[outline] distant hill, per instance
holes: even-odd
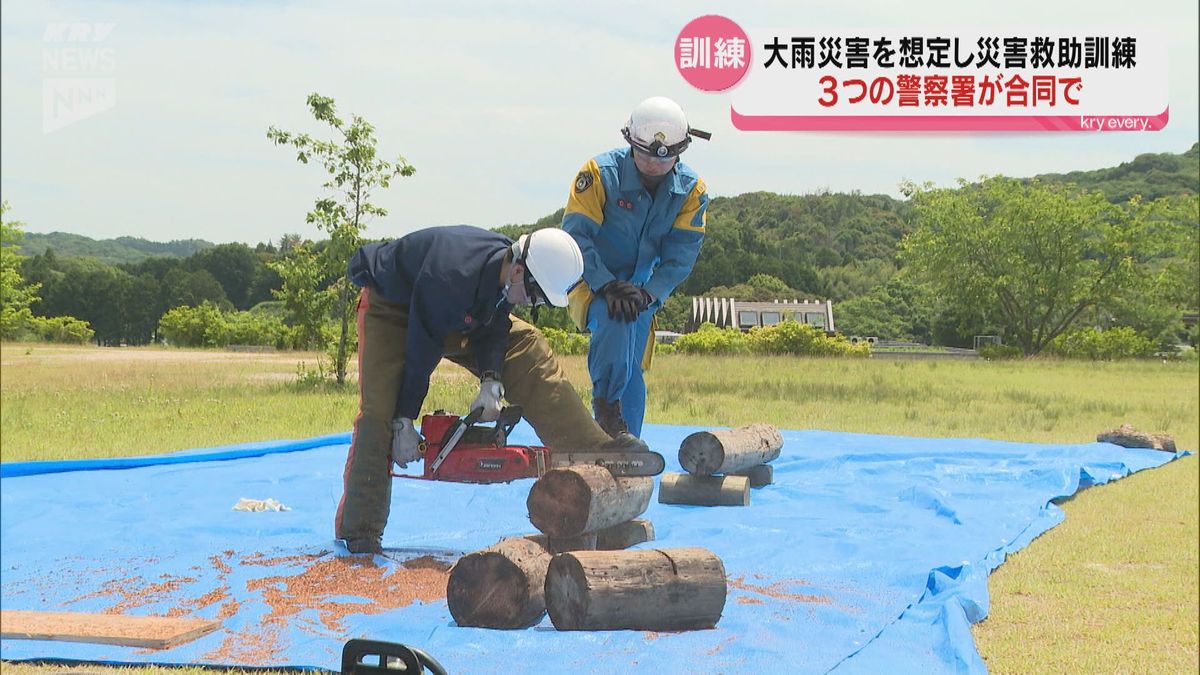
[[[1115,167],[1086,171],[1076,171],[1064,174],[1044,174],[1034,177],[1044,182],[1057,183],[1074,183],[1085,189],[1102,191],[1110,202],[1119,203],[1127,201],[1134,195],[1139,195],[1147,202],[1164,196],[1200,194],[1200,143],[1195,143],[1186,153],[1146,153]]]
[[[196,239],[176,240],[164,243],[150,241],[145,239],[125,236],[114,239],[96,240],[86,236],[60,232],[44,233],[24,232],[20,252],[27,257],[43,253],[48,249],[53,249],[56,255],[94,258],[109,264],[135,263],[150,257],[170,257],[185,258],[201,250],[215,246],[211,242]]]

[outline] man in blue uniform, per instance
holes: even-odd
[[[421,437],[415,428],[434,368],[444,356],[480,377],[480,389],[470,408],[483,407],[482,421],[496,421],[504,398],[523,407],[524,416],[549,448],[582,449],[609,448],[646,450],[645,445],[630,437],[613,441],[594,421],[556,361],[543,336],[534,326],[508,314],[513,305],[538,305],[566,306],[568,290],[577,283],[583,270],[582,255],[573,239],[559,229],[543,229],[513,241],[498,233],[465,225],[424,229],[393,241],[364,245],[350,258],[350,279],[362,287],[358,308],[360,405],[344,474],[344,493],[335,516],[335,533],[351,553],[379,553],[390,508],[391,490],[390,461],[402,467],[421,458]]]
[[[561,226],[577,240],[584,257],[583,281],[570,295],[570,312],[577,326],[592,333],[587,363],[593,384],[593,408],[598,424],[614,437],[624,432],[640,435],[645,409],[646,391],[643,373],[653,349],[653,316],[670,294],[691,272],[704,239],[708,198],[703,180],[678,158],[694,136],[707,139],[711,135],[690,128],[680,107],[670,99],[655,96],[638,104],[621,133],[629,145],[601,154],[587,162],[576,177]]]

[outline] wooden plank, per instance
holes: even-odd
[[[773,467],[769,464],[761,464],[745,470],[737,472],[733,475],[740,475],[749,478],[751,488],[760,488],[769,485],[773,483]]]
[[[188,642],[216,630],[222,622],[196,618],[178,618],[16,610],[0,610],[0,638],[80,642],[162,649]]]
[[[662,475],[659,487],[659,503],[672,504],[710,506],[746,506],[750,504],[749,491],[750,479],[746,476],[704,476],[667,472]]]

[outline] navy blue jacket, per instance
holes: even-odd
[[[501,374],[511,326],[508,303],[499,284],[501,267],[513,240],[498,233],[466,225],[421,229],[394,241],[363,245],[351,258],[348,271],[351,280],[388,300],[406,306],[409,314],[402,381],[395,416],[416,419],[428,390],[430,377],[443,355],[443,343],[451,332],[462,332],[474,353],[480,373],[490,370]]]

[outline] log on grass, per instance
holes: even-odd
[[[598,546],[598,532],[580,534],[576,537],[562,538],[550,537],[544,534],[533,534],[525,535],[524,538],[533,541],[544,548],[551,555],[563,552],[583,550],[596,550]]]
[[[710,628],[716,625],[722,613],[727,593],[725,571],[722,561],[712,552],[702,548],[680,548],[618,551],[575,552],[559,554],[553,558],[547,572],[545,593],[548,611],[554,626],[559,630],[617,630],[622,629],[668,631]]]
[[[524,628],[538,623],[545,613],[544,582],[551,555],[538,543],[520,537],[502,540],[493,546],[468,554],[457,561],[451,570],[447,587],[447,602],[451,615],[459,626],[494,628]]]
[[[749,480],[749,484],[751,488],[760,488],[769,485],[773,483],[773,467],[769,464],[761,464],[735,473],[731,475],[746,476]]]
[[[595,465],[575,465],[549,471],[534,483],[526,500],[530,520],[537,529],[553,538],[568,538],[595,531],[635,518],[646,510],[653,490],[653,481],[649,478],[614,478],[609,470]]]
[[[756,465],[772,461],[779,456],[783,443],[780,432],[772,425],[758,423],[735,429],[696,432],[685,438],[679,450],[679,463],[686,471],[695,475],[729,474],[738,472]]]
[[[597,532],[596,550],[622,550],[640,543],[654,540],[654,529],[651,521],[644,519],[637,519],[611,526]]]
[[[749,504],[749,478],[745,476],[701,476],[669,472],[662,474],[659,490],[659,503],[707,506],[745,506]]]

